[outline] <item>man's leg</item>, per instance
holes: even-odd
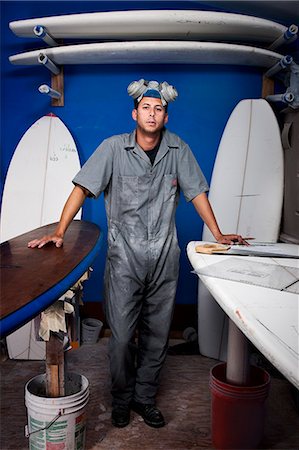
[[[121,271],[119,260],[115,267],[111,261],[107,261],[105,275],[105,310],[106,318],[111,330],[111,336],[109,342],[109,350],[111,381],[112,407],[112,422],[114,426],[123,427],[129,424],[130,416],[130,403],[132,399],[135,387],[136,367],[135,361],[136,357],[136,348],[133,343],[137,321],[141,310],[141,302],[143,286],[130,272],[130,267],[125,264],[121,264]]]
[[[149,404],[155,404],[155,399],[159,384],[159,376],[167,353],[169,333],[173,312],[177,282],[175,279],[164,283],[161,287],[155,286],[144,300],[139,325],[139,337],[138,348],[137,369],[134,400],[140,403]]]
[[[162,427],[165,423],[162,413],[155,407],[155,399],[159,384],[159,376],[167,353],[169,333],[173,313],[179,268],[179,257],[180,251],[177,245],[177,240],[169,236],[163,251],[161,252],[159,260],[150,274],[150,279],[146,289],[141,312],[139,324],[139,340],[136,379],[134,399],[132,403],[132,409],[141,415],[146,423],[153,427]]]

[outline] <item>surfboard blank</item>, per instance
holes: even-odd
[[[21,139],[15,151],[9,167],[5,182],[1,212],[1,242],[7,240],[39,227],[59,220],[64,204],[73,187],[71,180],[80,169],[80,163],[75,143],[69,131],[58,117],[53,115],[48,115],[37,120],[26,132]],[[76,218],[81,218],[79,214]]]
[[[11,56],[9,59],[12,64],[21,65],[39,65],[38,57],[41,53],[47,56],[53,62],[58,65],[71,64],[136,64],[140,63],[155,64],[170,64],[174,63],[187,64],[230,64],[250,66],[257,66],[267,68],[271,67],[279,61],[283,56],[275,52],[250,46],[222,43],[202,42],[170,41],[137,41],[135,42],[121,42],[99,43],[80,44],[56,47],[26,52]]]
[[[186,10],[134,10],[130,11],[119,11],[73,14],[13,21],[9,24],[10,28],[18,37],[36,37],[33,30],[35,26],[40,25],[46,28],[50,35],[55,38],[123,40],[168,39],[193,40],[220,41],[270,44],[286,31],[286,27],[270,20],[244,15],[210,11]]]
[[[269,104],[263,99],[252,100],[248,99],[240,102],[233,111],[227,123],[221,139],[215,162],[210,186],[209,199],[211,203],[221,230],[225,233],[235,233],[253,237],[260,242],[277,242],[281,217],[283,194],[283,152],[277,120]],[[198,336],[201,353],[206,356],[226,360],[228,323],[225,314],[203,283],[199,279],[198,284]],[[215,240],[205,225],[202,240],[207,241]]]
[[[277,120],[269,104],[263,99],[255,100],[242,100],[236,107],[229,118],[220,143],[214,166],[210,189],[209,198],[221,228],[225,234],[231,232],[253,237],[262,242],[277,242],[281,217],[283,194],[283,152]],[[205,225],[203,235],[203,240],[213,240],[212,236]]]

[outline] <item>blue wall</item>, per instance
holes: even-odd
[[[1,107],[2,113],[1,128],[2,151],[1,170],[1,189],[8,166],[16,145],[23,134],[37,119],[51,111],[61,118],[71,132],[76,142],[82,163],[84,163],[102,140],[110,135],[129,131],[135,127],[131,116],[132,102],[126,92],[127,85],[132,81],[140,78],[166,80],[177,88],[179,96],[176,102],[169,107],[170,118],[168,128],[181,136],[191,147],[206,177],[210,180],[214,161],[221,135],[231,111],[240,100],[246,98],[259,98],[261,94],[262,75],[259,69],[234,66],[206,65],[91,65],[65,66],[65,107],[51,107],[49,98],[40,94],[37,89],[42,83],[50,84],[50,73],[43,67],[33,67],[11,66],[7,56],[41,46],[35,39],[19,39],[8,29],[8,23],[13,20],[76,12],[88,12],[113,9],[170,8],[170,4],[166,2],[75,2],[26,1],[16,2],[1,2],[1,40],[2,48]],[[200,240],[202,230],[202,223],[192,206],[182,199],[177,212],[177,224],[180,243],[182,250],[180,279],[177,296],[177,303],[192,304],[196,302],[196,276],[190,273],[191,267],[186,256],[185,249],[189,240]],[[102,283],[106,246],[96,261],[92,277],[85,285],[84,301],[102,301]],[[83,219],[98,223],[106,234],[106,223],[103,199],[96,200],[87,200],[83,212]],[[175,9],[192,7],[189,2],[172,2]],[[198,2],[196,8],[200,9]]]

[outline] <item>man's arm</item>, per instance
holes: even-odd
[[[41,248],[45,245],[51,242],[55,243],[56,247],[61,247],[63,244],[63,238],[66,231],[71,222],[83,204],[85,200],[89,193],[87,190],[80,186],[75,186],[64,206],[60,220],[53,235],[44,235],[41,239],[37,239],[33,240],[28,243],[28,247],[33,248],[37,247]]]
[[[235,243],[247,245],[249,244],[243,239],[241,235],[233,234],[229,234],[223,235],[220,230],[211,206],[206,194],[205,193],[201,193],[192,200],[192,202],[197,212],[208,227],[213,235],[215,239],[218,243],[227,244],[233,244]]]

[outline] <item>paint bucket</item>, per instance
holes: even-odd
[[[246,386],[234,385],[226,382],[226,363],[221,363],[212,368],[210,374],[211,406],[211,416],[212,438],[213,446],[217,449],[255,449],[259,444],[263,436],[265,413],[265,401],[268,395],[270,383],[270,375],[264,370],[254,366],[250,366],[250,384]]]
[[[87,318],[82,320],[82,342],[85,343],[96,343],[98,340],[103,324],[100,320],[92,318]]]
[[[62,397],[46,397],[46,375],[44,374],[37,376],[28,381],[25,387],[25,402],[27,409],[28,423],[25,429],[26,436],[29,437],[29,450],[37,450],[62,449],[67,450],[83,450],[85,447],[86,407],[89,397],[89,383],[86,377],[73,373],[68,373],[65,378],[66,395]]]

